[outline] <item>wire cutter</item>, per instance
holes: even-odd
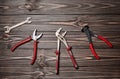
[[[34,44],[33,47],[34,45],[34,50],[33,57],[31,63],[32,66],[34,64],[37,57],[37,46],[39,42],[37,40],[41,38],[43,34],[41,33],[40,35],[36,36],[36,31],[38,30],[35,29],[32,36],[30,36],[27,38],[21,41],[14,45],[11,49],[12,52],[14,52],[16,48],[23,44],[28,42],[32,40],[34,40]]]
[[[111,48],[114,46],[108,41],[108,40],[101,36],[94,34],[90,29],[89,31],[89,26],[87,25],[85,26],[80,30],[85,33],[86,33],[86,34],[88,38],[90,48],[92,53],[95,57],[95,58],[99,60],[100,58],[97,54],[94,48],[92,41],[92,37],[95,37],[103,41]]]
[[[64,37],[67,32],[66,30],[63,34],[60,34],[60,33],[62,29],[63,28],[59,28],[56,32],[55,34],[58,39],[57,40],[57,50],[55,51],[56,55],[56,74],[59,74],[59,65],[60,51],[60,46],[61,42],[63,42],[67,49],[68,53],[70,56],[70,57],[75,69],[78,69],[78,66],[73,55],[71,49],[73,48],[71,47],[70,47],[67,43],[66,39]]]

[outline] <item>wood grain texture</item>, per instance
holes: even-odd
[[[120,5],[120,1],[118,0],[0,0],[0,79],[120,79],[120,23],[120,13],[119,9]],[[75,70],[73,66],[69,56],[64,45],[63,44],[61,45],[60,66],[60,74],[56,76],[55,66],[56,56],[55,52],[57,43],[57,39],[55,35],[55,31],[62,26],[63,31],[67,31],[67,35],[65,36],[70,46],[72,46],[72,51],[77,62],[79,66],[79,70]],[[112,49],[108,47],[105,43],[100,40],[96,38],[93,38],[94,45],[97,53],[101,58],[101,60],[96,60],[93,56],[89,48],[88,41],[88,40],[85,34],[80,31],[81,29],[81,24],[83,23],[88,23],[90,27],[91,30],[95,33],[99,35],[101,35],[108,39],[113,45]],[[10,48],[15,44],[23,39],[27,38],[30,34],[31,35],[34,29],[38,30],[37,34],[42,33],[43,33],[43,36],[39,41],[37,59],[34,65],[30,65],[30,62],[32,58],[33,52],[33,41],[27,43],[21,46],[14,51],[16,52],[11,52]],[[28,17],[32,17],[32,23],[23,25],[12,30],[9,34],[5,34],[4,31],[7,30],[3,27],[7,26],[11,26],[16,24],[26,19]]]
[[[67,0],[61,0],[63,1],[57,0],[27,0],[29,1],[23,0],[10,0],[12,1],[6,0],[1,0],[1,10],[0,14],[119,14],[120,12],[119,10],[120,4],[119,0],[91,0],[87,1],[89,0],[73,0],[75,1]]]

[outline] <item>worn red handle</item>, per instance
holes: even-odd
[[[108,46],[112,48],[113,46],[107,39],[101,36],[98,36],[98,38],[102,40],[108,45],[110,45]]]
[[[71,51],[72,47],[68,47],[67,50],[71,60],[73,64],[75,69],[78,69],[78,66],[73,55]]]
[[[32,61],[31,60],[31,64],[32,66],[35,62],[37,57],[37,46],[38,42],[36,41],[34,41],[34,51]]]
[[[60,52],[57,50],[55,51],[56,55],[56,73],[58,76],[59,72],[59,58]]]
[[[29,37],[21,41],[14,45],[11,49],[11,50],[13,53],[15,49],[21,45],[32,40],[31,36],[29,36]]]
[[[90,48],[92,53],[95,57],[95,58],[99,60],[100,58],[97,54],[92,43],[90,43]]]

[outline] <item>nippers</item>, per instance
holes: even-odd
[[[55,34],[58,39],[57,40],[57,50],[55,51],[56,55],[56,74],[59,74],[59,65],[60,51],[60,45],[62,41],[64,45],[65,45],[69,55],[73,64],[75,69],[78,69],[78,66],[73,55],[71,49],[73,48],[69,46],[65,38],[64,37],[67,32],[66,30],[64,33],[60,34],[60,33],[62,29],[63,28],[59,28],[56,32]]]
[[[92,37],[95,37],[103,41],[111,48],[114,46],[108,41],[108,40],[101,36],[94,34],[90,29],[89,31],[89,26],[87,25],[83,27],[81,31],[85,33],[86,33],[86,34],[88,38],[90,48],[92,53],[95,57],[96,59],[100,59],[100,58],[97,54],[94,48],[92,41]]]
[[[30,36],[27,38],[21,41],[14,45],[11,49],[12,52],[14,52],[16,48],[23,44],[28,42],[32,40],[34,40],[34,46],[33,44],[34,50],[33,57],[31,63],[32,66],[34,64],[37,57],[37,47],[38,41],[37,40],[42,37],[43,34],[41,33],[40,35],[36,36],[36,31],[38,30],[35,29],[32,36]]]

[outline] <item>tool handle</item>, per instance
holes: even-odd
[[[13,53],[15,49],[21,45],[32,40],[31,36],[29,36],[29,37],[21,41],[14,45],[11,49],[11,50]]]
[[[78,69],[78,66],[73,55],[71,49],[73,48],[69,46],[68,46],[67,50],[71,60],[73,64],[75,69]]]
[[[35,62],[37,57],[37,46],[39,42],[38,41],[34,41],[34,50],[33,57],[31,63],[32,66]]]
[[[97,54],[92,43],[90,43],[90,48],[92,53],[97,60],[101,59],[100,58]]]
[[[107,39],[101,36],[98,36],[99,39],[104,41],[111,49],[113,46]]]
[[[59,50],[57,50],[55,51],[56,55],[56,73],[58,76],[59,72],[59,57],[60,53]]]

